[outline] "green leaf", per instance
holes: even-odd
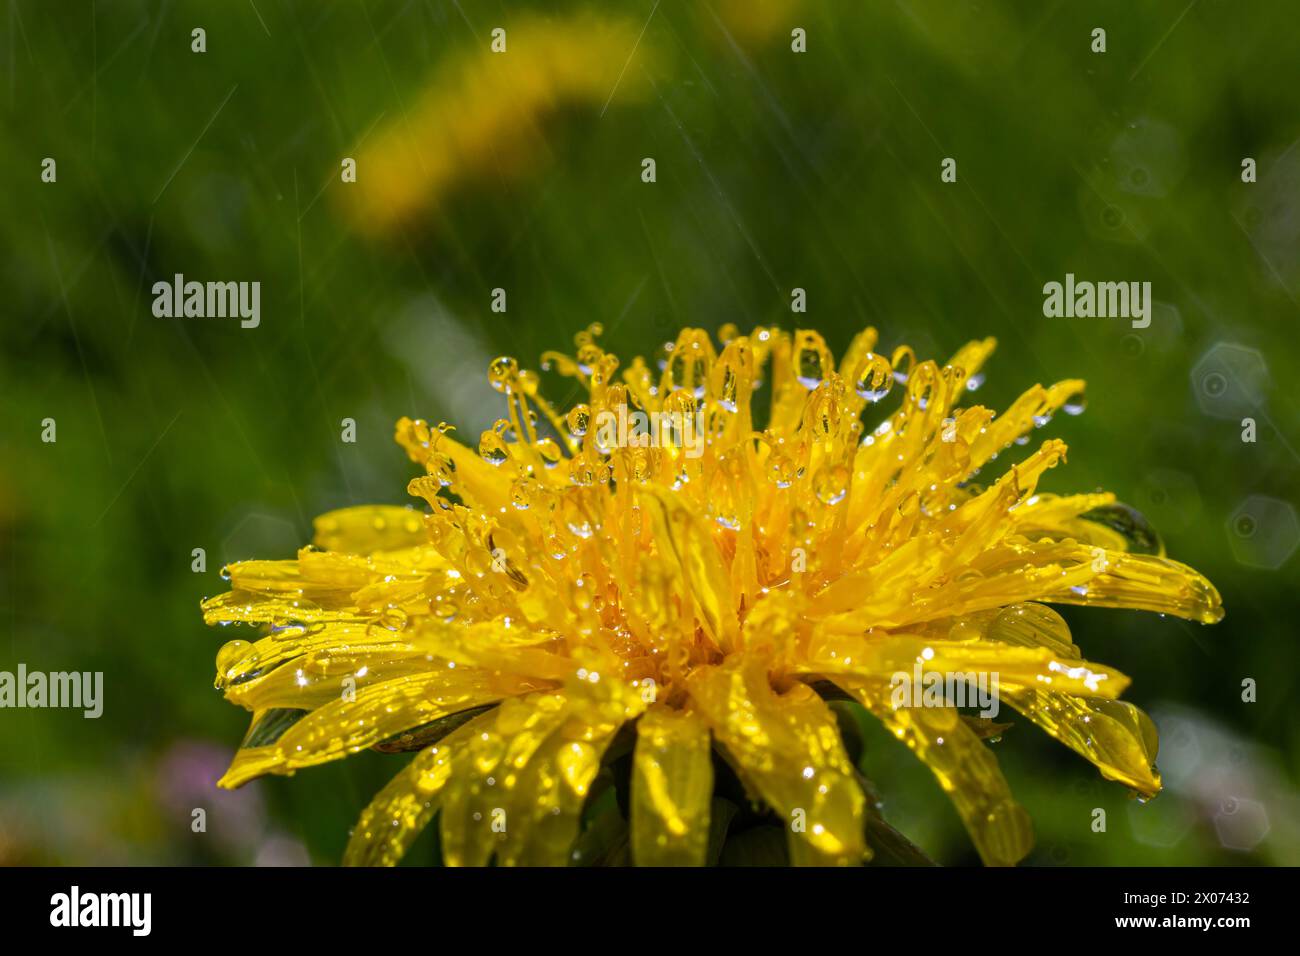
[[[727,837],[728,830],[739,809],[732,801],[714,795],[711,800],[710,827],[706,857],[706,864],[712,866],[718,865]]]
[[[465,723],[496,706],[495,704],[488,704],[451,714],[396,735],[373,745],[373,750],[385,753],[397,753],[422,750],[442,739]]]
[[[274,744],[285,732],[308,714],[310,710],[294,708],[273,708],[267,710],[256,724],[250,728],[241,746],[245,750]]]
[[[723,848],[720,860],[721,866],[753,866],[786,867],[790,862],[785,830],[781,827],[762,825],[751,828],[727,840]]]

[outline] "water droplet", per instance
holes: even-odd
[[[780,488],[786,488],[791,485],[795,477],[795,464],[789,457],[780,452],[774,452],[769,459],[767,467],[767,474],[769,479]]]
[[[214,684],[218,689],[224,687],[228,679],[230,671],[238,665],[245,662],[256,663],[257,655],[254,649],[254,645],[247,641],[236,639],[225,643],[218,651],[216,658],[217,675]]]
[[[489,366],[488,376],[491,387],[499,392],[508,393],[517,384],[519,369],[517,361],[513,358],[506,356],[501,356],[492,360]]]
[[[596,480],[596,471],[585,453],[572,459],[569,465],[569,482],[578,486],[591,486]]]
[[[547,438],[543,438],[536,443],[535,447],[542,459],[543,463],[546,468],[554,468],[558,464],[562,457],[562,452],[559,446],[553,439]]]
[[[847,495],[850,479],[850,469],[841,463],[824,467],[818,472],[814,479],[814,491],[818,498],[823,504],[834,505],[840,502]]]
[[[587,404],[577,404],[569,411],[567,417],[567,425],[571,434],[576,437],[582,437],[586,435],[590,426],[591,410]]]
[[[890,364],[884,357],[869,352],[865,357],[862,367],[855,376],[855,389],[859,395],[869,403],[876,403],[885,397],[892,389],[894,378]]]
[[[479,455],[490,464],[499,466],[511,458],[506,444],[499,433],[493,430],[482,432],[479,445]]]
[[[409,617],[406,611],[399,607],[393,606],[384,610],[377,620],[378,624],[385,629],[394,632],[400,632],[406,627]]]
[[[1158,533],[1142,513],[1128,505],[1118,502],[1114,502],[1091,510],[1081,515],[1080,518],[1108,528],[1123,537],[1131,554],[1164,555],[1164,546]]]
[[[738,386],[738,377],[733,363],[727,362],[722,369],[722,378],[718,398],[719,403],[726,409],[733,412],[737,410]]]
[[[511,485],[511,493],[512,505],[518,510],[526,510],[539,501],[544,487],[535,479],[525,477],[517,480]]]
[[[796,331],[793,353],[794,370],[797,380],[806,388],[810,390],[816,389],[833,369],[831,354],[820,333],[808,330]]]

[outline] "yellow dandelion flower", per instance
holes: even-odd
[[[425,473],[407,486],[431,511],[382,506],[343,509],[317,519],[315,544],[288,561],[246,561],[230,566],[231,591],[204,603],[206,620],[270,625],[259,641],[229,641],[217,655],[217,686],[254,718],[222,785],[234,787],[265,773],[289,774],[363,749],[419,752],[360,816],[346,862],[394,864],[436,813],[446,863],[563,864],[570,860],[592,784],[615,750],[631,761],[628,843],[636,864],[699,864],[707,861],[715,767],[735,773],[750,798],[783,823],[794,863],[857,864],[871,857],[874,811],[827,700],[836,694],[860,703],[927,764],[950,797],[985,863],[1015,864],[1032,846],[1031,826],[984,741],[991,724],[962,714],[951,699],[899,702],[891,685],[918,665],[943,674],[997,674],[999,698],[1120,783],[1147,796],[1158,791],[1155,726],[1138,708],[1117,699],[1129,678],[1082,657],[1061,617],[1041,602],[1144,609],[1210,623],[1223,617],[1218,593],[1198,572],[1165,557],[1159,539],[1137,514],[1104,493],[1059,496],[1035,491],[1041,475],[1065,459],[1065,444],[1050,438],[983,488],[973,480],[1059,410],[1080,410],[1084,383],[1074,379],[1028,390],[1003,413],[964,405],[995,342],[971,341],[944,365],[918,360],[906,345],[882,356],[873,328],[857,336],[837,366],[819,333],[722,329],[720,355],[707,333],[687,328],[665,352],[658,372],[639,357],[623,370],[592,327],[577,337],[576,357],[547,353],[543,366],[579,382],[587,398],[562,415],[540,395],[538,376],[501,357],[488,371],[509,412],[470,449],[442,427],[402,418],[395,437]],[[892,390],[900,404],[873,426],[862,418]],[[760,428],[754,410],[761,395],[767,408]]]
[[[652,44],[640,42],[642,23],[634,18],[608,17],[587,10],[562,19],[527,16],[514,20],[493,44],[443,63],[410,110],[386,123],[358,148],[356,183],[338,194],[357,228],[368,234],[386,234],[404,225],[436,219],[449,196],[469,184],[512,181],[549,163],[554,156],[547,129],[552,119],[574,110],[602,111],[617,99],[619,104],[643,98],[651,88],[645,77],[662,69],[663,56]]]
[[[697,8],[697,16],[706,30],[711,22],[716,26],[721,24],[725,38],[749,48],[761,47],[778,35],[784,34],[788,39],[792,28],[800,26],[797,15],[804,11],[804,0],[723,0],[714,6]]]

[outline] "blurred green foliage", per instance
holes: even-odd
[[[1175,556],[1205,572],[1222,590],[1228,618],[1214,629],[1134,613],[1065,609],[1080,646],[1135,678],[1129,698],[1148,708],[1175,701],[1228,743],[1181,787],[1138,809],[1075,756],[1024,725],[997,743],[1009,780],[1038,826],[1037,864],[1297,862],[1296,559],[1272,571],[1243,565],[1230,518],[1252,494],[1294,501],[1299,471],[1295,328],[1300,302],[1300,43],[1290,2],[827,2],[706,3],[602,2],[599,16],[630,22],[642,48],[605,102],[574,102],[538,118],[527,155],[488,154],[419,221],[368,238],[345,207],[338,165],[380,129],[399,129],[436,151],[451,131],[419,128],[419,100],[452,62],[486,55],[490,31],[535,13],[563,24],[575,4],[475,2],[15,3],[0,15],[0,176],[5,184],[0,238],[0,668],[104,670],[107,709],[97,722],[66,711],[0,711],[0,863],[336,861],[358,811],[402,761],[375,753],[257,786],[231,804],[159,797],[180,753],[202,780],[235,747],[247,720],[211,689],[214,652],[227,635],[203,628],[197,606],[229,559],[288,556],[310,537],[312,515],[351,503],[402,502],[411,467],[390,436],[400,414],[450,420],[472,438],[500,412],[483,374],[492,355],[509,352],[529,365],[594,320],[619,355],[648,354],[683,325],[809,324],[840,351],[862,325],[941,360],[973,336],[1000,338],[981,399],[999,409],[1030,384],[1080,376],[1090,384],[1088,412],[1050,427],[1071,445],[1070,463],[1049,475],[1049,490],[1110,489],[1150,515]],[[923,767],[881,733],[863,758],[893,823],[944,863],[975,860],[956,817]],[[1042,285],[1069,273],[1095,280],[1150,280],[1159,306],[1148,330],[1117,320],[1043,318]],[[150,285],[180,272],[193,279],[260,280],[262,323],[153,317]],[[1260,440],[1243,445],[1239,417],[1208,414],[1191,371],[1221,341],[1257,350],[1268,369],[1247,397]],[[1270,832],[1248,852],[1223,848],[1224,799],[1261,802]],[[209,834],[191,834],[187,805],[210,808]],[[1145,812],[1183,820],[1155,833],[1132,822]],[[1110,808],[1107,835],[1090,831],[1092,807]],[[789,314],[792,288],[807,289],[808,315]],[[1259,680],[1259,703],[1240,702],[1241,678]],[[940,183],[942,158],[958,159],[958,183]],[[1259,182],[1241,183],[1242,157],[1258,159]],[[359,423],[355,446],[338,441],[343,417]],[[57,158],[58,183],[40,182],[42,158]],[[506,315],[488,309],[495,287],[509,290]],[[792,28],[807,30],[807,54],[790,51]],[[555,401],[573,397],[567,381],[546,379]],[[1107,53],[1090,52],[1093,28],[1107,29]],[[207,574],[190,572],[195,547],[207,549]],[[207,30],[207,53],[191,52],[192,28]],[[40,442],[44,418],[57,420],[57,444]],[[641,182],[642,158],[656,159],[657,182]]]

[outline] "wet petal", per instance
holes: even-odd
[[[413,547],[426,543],[423,516],[412,508],[387,505],[368,505],[340,509],[322,514],[314,520],[315,535],[314,544],[328,551],[364,555]]]
[[[841,674],[888,682],[894,674],[912,675],[915,669],[944,674],[988,675],[1000,687],[1025,687],[1051,689],[1076,695],[1116,697],[1131,683],[1129,678],[1113,668],[1053,652],[1047,647],[1016,647],[988,641],[939,640],[924,636],[900,634],[872,637],[852,636],[828,636],[814,642],[809,660],[799,665],[800,672],[831,676]]]
[[[885,685],[843,683],[844,690],[849,691],[928,766],[955,806],[983,861],[988,865],[1015,865],[1030,851],[1033,841],[1032,823],[1023,808],[1014,800],[991,749],[961,721],[955,707],[892,707]]]
[[[347,866],[395,866],[437,810],[438,800],[452,773],[454,756],[478,731],[477,725],[488,720],[491,715],[486,715],[461,727],[446,738],[423,751],[374,798],[360,816],[348,844],[343,861]]]
[[[1117,781],[1148,797],[1156,795],[1161,789],[1160,776],[1156,770],[1157,734],[1154,724],[1144,712],[1131,703],[1101,698],[1072,696],[1061,692],[1032,689],[1008,689],[1002,692],[1002,699],[1058,740],[1093,763],[1106,779]]]
[[[864,798],[842,744],[834,715],[808,686],[798,683],[782,696],[772,691],[763,661],[753,656],[695,670],[687,680],[691,698],[734,764],[742,780],[763,798],[792,829],[792,840],[808,845],[800,859],[839,864],[858,864],[870,855],[863,838]]]
[[[446,668],[402,677],[375,685],[317,708],[286,730],[273,744],[240,752],[219,785],[234,788],[266,772],[286,774],[360,751],[397,734],[457,712],[495,702],[531,689],[528,684],[481,672]]]
[[[1149,797],[1160,791],[1160,779],[1154,765],[1158,745],[1156,728],[1147,715],[1132,704],[1095,697],[1069,695],[1052,688],[1004,688],[1002,698],[1048,733],[1096,765],[1104,777],[1122,783]],[[1014,645],[1048,648],[1070,659],[1079,659],[1066,622],[1053,609],[1033,603],[1004,608],[988,625],[987,639]]]
[[[710,734],[707,725],[694,714],[654,706],[643,715],[638,723],[632,785],[631,830],[633,860],[640,866],[704,865],[706,859],[713,780]]]
[[[457,760],[455,775],[444,798],[440,824],[444,862],[450,866],[485,866],[495,852],[503,851],[514,830],[522,826],[515,813],[519,808],[518,795],[530,796],[522,787],[529,762],[571,714],[570,702],[563,694],[538,694],[504,702],[491,719],[479,722],[478,732],[466,742]]]

